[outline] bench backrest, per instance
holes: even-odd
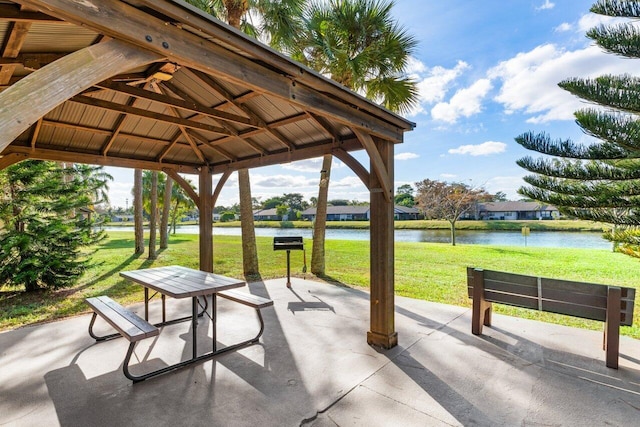
[[[545,278],[488,270],[482,270],[484,277],[485,299],[488,301],[588,319],[602,321],[606,321],[606,314],[608,286],[604,285]],[[632,326],[635,295],[635,288],[620,287],[621,291],[621,325]],[[468,266],[467,271],[469,297],[473,296],[474,274],[475,268]]]

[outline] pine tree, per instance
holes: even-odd
[[[73,285],[88,266],[88,258],[82,249],[96,243],[105,235],[95,230],[95,222],[91,215],[84,215],[92,206],[105,200],[107,181],[112,177],[102,172],[102,168],[84,165],[61,166],[53,162],[29,160],[11,166],[0,173],[3,191],[0,202],[0,216],[4,229],[0,235],[0,283],[24,287],[27,292],[43,288],[61,288]]]
[[[516,163],[534,174],[524,177],[529,186],[520,188],[519,192],[524,196],[557,206],[562,213],[583,219],[599,221],[612,224],[615,231],[607,233],[606,237],[618,243],[624,243],[623,250],[631,254],[637,253],[640,219],[640,122],[635,115],[640,113],[640,78],[628,75],[617,76],[607,75],[592,79],[571,78],[561,82],[558,86],[591,103],[602,106],[607,109],[586,108],[575,113],[576,122],[585,133],[599,140],[589,145],[575,143],[570,140],[553,140],[548,134],[528,132],[515,139],[525,148],[553,157],[541,158],[524,157]],[[640,29],[629,23],[601,25],[588,31],[587,35],[607,52],[629,58],[640,58]],[[598,14],[615,17],[640,18],[640,1],[600,0],[592,6],[591,11]]]

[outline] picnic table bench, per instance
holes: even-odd
[[[635,295],[635,288],[630,288],[537,277],[468,267],[467,271],[468,295],[473,299],[472,322],[472,334],[481,336],[483,325],[491,326],[492,302],[605,322],[603,347],[606,352],[606,367],[618,369],[619,343],[619,326],[632,326]]]
[[[123,371],[125,376],[133,381],[137,381],[139,377],[132,375],[129,371],[129,363],[136,343],[141,340],[159,335],[159,329],[125,308],[107,296],[100,296],[85,299],[86,303],[93,309],[93,315],[89,327],[89,335],[97,341],[102,341],[122,336],[127,339],[130,343],[123,365]],[[102,336],[98,336],[92,331],[98,314],[119,332],[119,333]]]

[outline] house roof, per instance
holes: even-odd
[[[394,208],[394,213],[399,214],[419,214],[421,213],[419,209],[414,207],[408,207],[400,205],[395,205]]]
[[[169,0],[102,0],[98,3],[60,0],[0,0],[0,69],[0,104],[14,109],[16,117],[0,114],[0,153],[0,168],[28,157],[190,173],[196,173],[204,165],[215,173],[293,161],[332,153],[338,156],[350,151],[371,147],[371,139],[402,142],[404,132],[413,129],[414,124],[273,50],[186,3]],[[61,98],[50,99],[51,92]]]
[[[347,206],[327,206],[327,214],[335,215],[346,214],[356,214],[363,215],[368,213],[370,209],[370,205],[351,205]],[[303,215],[316,215],[316,207],[311,207],[302,212]]]
[[[258,209],[253,211],[253,215],[256,216],[278,216],[276,208],[271,208],[269,209]]]
[[[506,201],[508,202],[492,202],[479,204],[479,211],[494,212],[509,212],[513,211],[517,212],[528,211],[555,211],[559,210],[555,206],[551,205],[540,204],[539,202]]]

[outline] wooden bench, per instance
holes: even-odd
[[[491,303],[498,303],[605,322],[603,347],[606,352],[606,367],[618,369],[619,341],[619,326],[632,326],[635,295],[635,289],[629,288],[536,277],[467,267],[468,295],[473,299],[472,324],[472,333],[479,336],[482,332],[482,326],[491,326]]]
[[[261,313],[261,309],[269,306],[273,306],[273,302],[272,300],[255,295],[233,290],[226,290],[215,293],[216,295],[229,300],[254,308],[258,317],[260,324],[260,329],[257,335],[253,338],[234,345],[228,346],[217,352],[229,351],[249,344],[256,343],[264,332],[264,321]]]
[[[89,327],[89,335],[97,341],[102,341],[119,337],[125,337],[130,343],[123,365],[123,371],[125,376],[135,382],[143,380],[147,376],[134,376],[129,371],[128,365],[136,343],[141,340],[159,335],[159,329],[125,308],[107,296],[100,296],[85,299],[86,303],[93,309],[93,315]],[[98,314],[113,327],[119,333],[101,336],[97,336],[92,330],[96,320]]]

